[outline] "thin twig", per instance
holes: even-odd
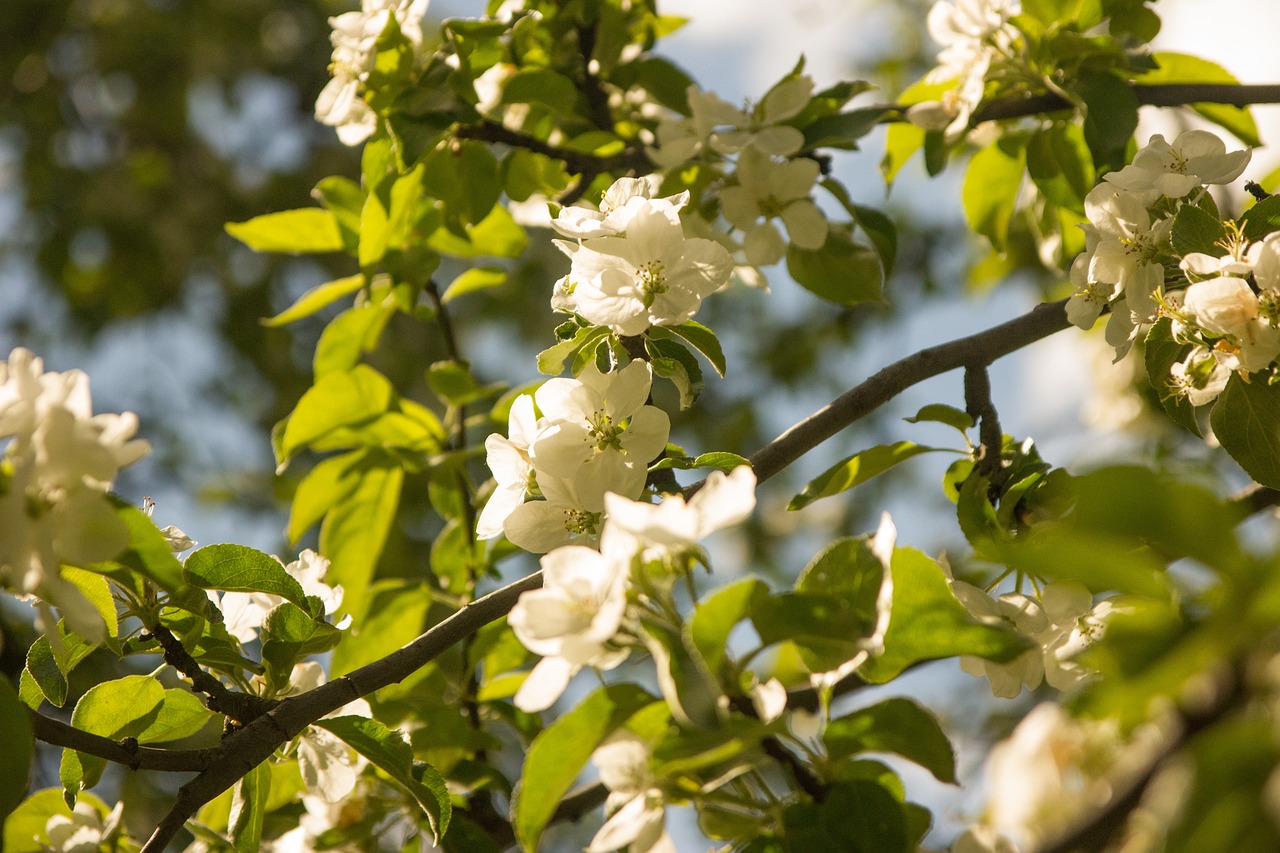
[[[141,746],[135,740],[129,739],[119,742],[83,731],[53,718],[31,711],[29,717],[36,738],[45,743],[75,750],[121,764],[134,770],[143,769],[184,772],[200,772],[208,768],[213,749],[194,749],[170,750]]]
[[[1280,102],[1280,85],[1270,84],[1179,84],[1133,84],[1132,89],[1140,105],[1169,107],[1203,103],[1209,103],[1239,106]],[[1033,96],[1004,98],[983,105],[972,115],[971,124],[975,125],[985,121],[1017,118],[1069,109],[1072,105],[1057,94],[1045,93]]]
[[[1026,314],[982,332],[922,350],[886,367],[840,396],[831,403],[794,425],[748,459],[760,482],[778,473],[804,454],[849,425],[868,415],[906,389],[927,379],[973,363],[989,363],[1070,326],[1065,311],[1066,300],[1041,304]],[[699,483],[686,489],[686,494],[697,490]]]
[[[275,701],[229,689],[217,678],[205,671],[186,649],[178,638],[164,625],[158,624],[150,628],[150,632],[160,645],[165,662],[189,679],[197,691],[207,696],[205,703],[211,710],[222,713],[237,723],[246,724],[274,707]]]

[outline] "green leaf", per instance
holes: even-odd
[[[906,121],[899,121],[889,125],[886,138],[886,149],[880,168],[887,185],[892,185],[898,173],[905,164],[925,143],[925,131]],[[944,93],[955,88],[955,81],[946,81],[939,83],[929,83],[922,79],[910,86],[900,94],[897,100],[899,104],[908,105],[941,99]]]
[[[767,587],[757,578],[747,578],[715,591],[700,601],[688,623],[689,638],[712,674],[723,684],[729,674],[721,669],[728,659],[728,638],[734,627],[744,619],[748,618],[761,597],[768,594]]]
[[[853,241],[845,228],[833,226],[823,247],[816,250],[801,249],[793,243],[788,246],[786,259],[788,271],[797,283],[821,298],[839,305],[852,306],[868,301],[881,301],[884,276],[878,253],[870,247]]]
[[[1084,137],[1093,156],[1095,173],[1099,174],[1124,168],[1127,148],[1137,124],[1139,102],[1129,83],[1112,73],[1086,72],[1082,74],[1076,90],[1088,109],[1084,122]]]
[[[1280,229],[1280,196],[1274,195],[1256,203],[1246,211],[1240,219],[1244,236],[1251,241],[1258,241],[1262,239],[1268,234]]]
[[[671,339],[647,338],[644,344],[651,357],[651,363],[655,375],[668,379],[675,385],[680,397],[679,405],[682,410],[690,407],[701,394],[703,387],[702,371],[696,359],[683,344]]]
[[[1191,253],[1206,253],[1216,257],[1220,252],[1217,242],[1226,236],[1226,227],[1220,219],[1208,213],[1197,205],[1183,204],[1175,216],[1171,236],[1173,248],[1179,254],[1184,256]]]
[[[348,453],[323,459],[303,477],[296,488],[292,502],[287,534],[290,544],[295,544],[310,527],[319,522],[331,507],[349,496],[359,483],[359,463],[365,456],[365,451],[358,450]]]
[[[893,220],[883,212],[874,208],[851,203],[848,208],[856,223],[867,235],[878,254],[886,279],[891,275],[895,264],[898,243],[897,228]],[[834,181],[827,179],[822,184],[829,188]]]
[[[191,736],[200,731],[214,715],[197,696],[187,690],[176,688],[165,689],[163,699],[156,717],[137,737],[139,743],[160,743],[178,740]]]
[[[1172,336],[1172,319],[1162,316],[1151,328],[1145,340],[1144,354],[1147,376],[1158,396],[1162,407],[1172,420],[1198,437],[1202,435],[1194,407],[1187,398],[1175,392],[1169,383],[1171,366],[1181,362],[1191,348],[1190,344],[1178,343]]]
[[[677,326],[663,327],[653,327],[650,331],[651,335],[656,334],[660,336],[667,334],[673,335],[682,339],[705,357],[722,378],[726,373],[726,361],[720,342],[712,329],[691,320]]]
[[[443,778],[437,770],[429,765],[414,762],[412,749],[399,732],[391,730],[375,720],[357,716],[325,717],[314,724],[334,734],[387,774],[416,800],[427,815],[437,844],[447,831],[451,816],[451,801]]]
[[[961,452],[947,449],[922,446],[909,441],[900,441],[892,444],[875,446],[840,461],[809,483],[802,492],[791,500],[787,508],[789,512],[804,508],[816,500],[846,491],[881,474],[907,459],[921,454],[933,452]]]
[[[892,107],[875,106],[859,108],[819,118],[802,128],[805,138],[802,150],[809,151],[819,148],[833,148],[849,150],[857,150],[857,141],[878,127],[881,119],[886,115],[894,111]]]
[[[784,835],[781,851],[785,853],[832,853],[836,851],[856,851],[860,853],[905,853],[909,850],[907,824],[903,803],[882,785],[869,780],[853,780],[831,786],[825,799],[820,803],[801,801],[787,807],[783,813]]]
[[[318,379],[315,385],[304,394],[291,414],[283,436],[281,450],[286,460],[290,458],[299,450],[337,428],[359,424],[370,421],[389,410],[396,395],[389,380],[368,365],[357,365],[350,370],[330,373]]]
[[[1034,132],[1029,140],[1026,153],[1028,173],[1044,197],[1054,204],[1083,215],[1085,197],[1096,181],[1092,158],[1080,126],[1072,123],[1055,122],[1046,128]]]
[[[289,684],[294,666],[308,655],[326,652],[335,647],[341,639],[341,631],[324,621],[323,616],[313,617],[307,610],[287,602],[270,609],[264,619],[260,634],[262,642],[262,661],[265,667],[268,684],[273,690],[282,690]]]
[[[606,327],[589,327],[581,327],[570,339],[564,340],[537,354],[537,368],[541,374],[555,376],[563,372],[565,362],[583,348],[596,344],[610,332]]]
[[[1238,84],[1239,80],[1226,69],[1214,62],[1198,57],[1184,54],[1167,52],[1156,52],[1152,56],[1158,67],[1138,77],[1134,82],[1142,84],[1203,83]],[[1230,132],[1248,146],[1257,147],[1262,145],[1256,124],[1248,108],[1224,104],[1196,103],[1189,105],[1200,115]]]
[[[1280,386],[1269,385],[1263,380],[1248,382],[1238,375],[1233,375],[1211,411],[1210,421],[1214,434],[1225,451],[1259,484],[1280,489]]]
[[[605,739],[638,711],[654,702],[654,697],[636,685],[623,683],[604,687],[596,691],[541,732],[534,740],[527,753],[520,787],[513,806],[515,836],[524,851],[536,851],[541,834],[592,753]]]
[[[1010,221],[1016,206],[1026,161],[1027,136],[1020,134],[1010,134],[1002,137],[973,155],[966,170],[962,190],[962,199],[966,220],[972,230],[988,238],[997,252],[1004,252]]]
[[[367,594],[369,601],[365,614],[361,620],[350,628],[334,652],[330,669],[332,678],[344,675],[362,666],[384,657],[411,642],[424,630],[428,610],[432,600],[431,591],[419,582],[395,580],[379,580],[371,585]]]
[[[528,241],[527,235],[522,227],[518,225],[502,204],[496,204],[488,215],[477,224],[464,227],[465,236],[457,235],[442,227],[436,231],[428,238],[427,245],[439,253],[461,258],[489,257],[516,258],[523,253]]]
[[[287,309],[272,317],[263,320],[262,325],[269,327],[278,327],[312,315],[341,298],[356,292],[364,286],[366,279],[361,273],[325,283],[310,289],[300,297]]]
[[[758,749],[760,742],[770,734],[769,728],[759,720],[741,715],[732,715],[712,729],[699,730],[673,729],[653,748],[653,774],[659,779],[678,780],[677,784],[686,787],[692,783],[699,788],[716,780],[738,775],[745,770],[762,763],[763,757]]]
[[[313,253],[343,251],[344,244],[336,216],[331,211],[318,208],[303,208],[258,216],[245,222],[225,224],[226,232],[258,252]]]
[[[1029,647],[1029,641],[1008,630],[976,621],[955,597],[940,566],[922,552],[907,548],[896,548],[892,560],[893,596],[889,626],[885,637],[883,654],[873,657],[859,669],[859,674],[872,683],[884,683],[896,677],[908,667],[918,662],[961,655],[973,655],[999,661],[1010,660]]]
[[[39,687],[45,698],[52,704],[61,708],[66,702],[68,686],[64,672],[55,660],[50,641],[45,636],[41,636],[29,647],[26,661],[25,670]]]
[[[941,782],[956,784],[955,757],[947,737],[932,714],[911,700],[903,698],[893,698],[831,721],[826,728],[823,738],[829,757],[833,761],[865,752],[880,752],[900,755],[929,770]]]
[[[164,688],[151,676],[135,675],[93,685],[78,701],[71,717],[71,725],[80,730],[114,740],[137,736],[148,727],[157,716],[164,697]],[[74,798],[82,789],[94,787],[106,766],[104,759],[67,749],[63,751],[59,777],[68,796]]]
[[[652,656],[658,683],[673,717],[683,725],[700,729],[713,729],[719,725],[718,703],[721,695],[720,686],[685,631],[671,628],[667,624],[641,617],[641,638]]]
[[[346,498],[334,505],[326,515],[320,531],[319,550],[330,559],[329,583],[344,586],[344,608],[358,624],[364,615],[366,591],[373,576],[395,516],[405,471],[395,460],[381,454],[371,453],[360,461],[359,482]]]
[[[973,417],[964,411],[945,404],[927,404],[920,409],[916,415],[903,419],[909,423],[934,422],[948,425],[963,433],[975,425],[975,421]]]
[[[498,201],[502,188],[497,159],[484,143],[455,140],[430,152],[423,162],[422,189],[445,204],[446,220],[454,219],[461,225],[477,224],[487,216]]]
[[[317,343],[313,361],[313,373],[317,381],[328,374],[352,369],[359,363],[362,356],[375,348],[387,323],[394,312],[393,306],[384,301],[375,304],[371,303],[347,309],[328,323]]]
[[[506,283],[508,279],[508,271],[494,267],[474,267],[466,270],[451,282],[445,290],[441,298],[442,304],[448,304],[453,300],[465,295],[497,287]]]
[[[513,75],[503,87],[502,104],[530,103],[536,104],[564,117],[574,118],[581,96],[573,81],[564,75],[548,69],[532,69],[521,71]]]
[[[205,618],[216,618],[214,608],[204,593],[188,584],[183,575],[182,566],[170,549],[167,541],[151,519],[137,508],[113,498],[117,515],[128,531],[129,547],[111,562],[85,567],[105,575],[126,588],[134,588],[140,575],[168,594],[170,604]]]
[[[358,252],[360,218],[365,198],[365,192],[356,182],[348,178],[339,176],[332,176],[321,179],[311,193],[313,197],[334,213],[343,239],[345,251],[354,257]]]
[[[23,799],[27,788],[34,751],[34,737],[28,710],[7,678],[0,677],[0,743],[4,744],[0,767],[0,824],[4,821]]]
[[[470,372],[470,363],[447,360],[433,363],[428,367],[427,378],[429,388],[448,406],[462,406],[500,393],[507,387],[503,382],[480,386]]]
[[[271,775],[269,765],[265,762],[258,765],[238,781],[234,787],[228,825],[232,848],[238,853],[255,853],[260,849],[262,832],[271,786]]]
[[[231,544],[217,544],[201,548],[192,553],[184,565],[184,575],[190,583],[201,588],[240,592],[263,592],[280,596],[301,606],[306,605],[306,596],[299,582],[285,570],[284,566],[274,557],[246,546]]]
[[[512,201],[524,202],[536,193],[553,199],[568,187],[570,178],[562,162],[542,154],[533,152],[523,148],[515,148],[509,152],[502,164],[505,192]]]

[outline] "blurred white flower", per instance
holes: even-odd
[[[591,759],[599,771],[600,780],[609,791],[605,807],[608,818],[587,847],[584,853],[609,853],[625,847],[628,853],[675,853],[676,848],[665,830],[665,804],[662,792],[655,784],[650,767],[651,752],[648,743],[623,728],[612,735],[595,750]]]
[[[746,519],[755,508],[756,477],[750,466],[736,467],[728,476],[718,470],[711,474],[702,488],[687,501],[681,494],[668,495],[657,505],[632,500],[621,494],[608,494],[604,499],[608,517],[602,537],[602,549],[628,559],[638,552],[643,560],[662,559],[694,549],[702,539],[714,532],[737,524]]]
[[[821,168],[815,160],[804,158],[779,162],[754,148],[748,148],[739,156],[736,173],[738,184],[724,189],[721,194],[722,211],[729,222],[745,233],[744,247],[748,263],[758,267],[777,263],[785,255],[786,245],[771,219],[781,219],[793,244],[802,249],[814,250],[822,247],[827,238],[828,223],[810,197]]]
[[[285,601],[284,597],[264,592],[223,592],[217,603],[224,616],[224,628],[244,644],[254,640],[268,613]],[[325,616],[333,616],[341,606],[343,595],[342,585],[330,586],[322,580],[329,570],[330,560],[307,548],[300,554],[298,559],[284,566],[286,572],[297,580],[306,595],[318,597],[323,604]],[[334,626],[342,630],[350,624],[350,616],[346,616]]]

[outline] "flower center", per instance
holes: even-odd
[[[568,533],[578,535],[595,535],[598,531],[603,513],[594,513],[583,510],[565,509],[564,514],[564,528]]]
[[[651,261],[638,268],[637,273],[640,288],[643,294],[643,303],[646,308],[651,307],[658,296],[667,292],[669,287],[664,274],[664,265],[662,261]]]
[[[620,435],[622,431],[621,425],[614,423],[609,415],[603,411],[597,411],[588,417],[588,432],[597,450],[603,451],[607,449],[622,450]]]

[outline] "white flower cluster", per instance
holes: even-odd
[[[391,18],[395,19],[401,33],[416,49],[421,47],[423,40],[421,22],[430,0],[362,0],[362,10],[343,13],[330,19],[333,50],[331,64],[332,78],[317,97],[315,115],[318,121],[336,128],[340,141],[347,146],[358,146],[376,132],[377,116],[362,97],[361,87],[374,67],[377,41]]]
[[[1035,707],[1018,725],[1010,737],[992,748],[987,761],[986,773],[989,796],[984,825],[963,835],[952,849],[954,853],[1013,853],[1015,840],[1023,849],[1033,849],[1094,810],[1101,808],[1138,775],[1148,770],[1151,761],[1166,748],[1176,732],[1171,713],[1155,717],[1124,738],[1115,719],[1089,720],[1073,718],[1057,703],[1044,703]]]
[[[616,373],[602,374],[591,364],[577,379],[555,378],[543,384],[532,396],[520,395],[512,405],[507,438],[494,433],[486,441],[487,459],[498,486],[479,516],[476,533],[485,540],[504,533],[513,544],[537,554],[577,541],[594,542],[600,533],[606,493],[636,499],[644,489],[648,464],[665,448],[670,428],[669,417],[660,409],[646,404],[652,382],[649,364],[636,360]],[[544,499],[525,502],[529,496],[540,496]],[[534,403],[543,416],[535,416]]]
[[[1005,593],[995,598],[978,588],[962,581],[952,581],[953,592],[974,618],[990,624],[1004,624],[1036,644],[1005,664],[970,656],[960,657],[963,671],[978,677],[986,676],[994,695],[1003,698],[1017,698],[1024,685],[1033,691],[1044,681],[1057,690],[1067,691],[1088,679],[1091,673],[1074,658],[1104,634],[1107,621],[1118,609],[1109,599],[1094,606],[1091,593],[1082,585],[1071,581],[1049,583],[1042,589],[1038,600],[1018,592]]]
[[[741,231],[746,262],[752,267],[768,266],[783,259],[787,245],[773,220],[781,220],[791,242],[802,249],[815,250],[823,246],[828,236],[828,223],[810,197],[821,170],[816,159],[797,157],[804,143],[804,133],[785,122],[800,114],[812,99],[813,80],[806,75],[788,77],[772,88],[755,108],[744,110],[692,86],[687,91],[692,117],[666,118],[655,130],[656,145],[648,153],[662,168],[676,168],[710,150],[722,156],[737,155],[735,178],[721,192],[721,210],[730,224]]]
[[[739,523],[754,510],[756,478],[750,468],[741,466],[728,475],[714,471],[702,489],[687,502],[679,495],[668,496],[657,507],[614,494],[604,496],[607,517],[602,526],[599,551],[576,544],[556,549],[542,557],[543,588],[524,593],[508,616],[509,625],[524,646],[542,658],[515,695],[515,705],[528,712],[542,711],[557,700],[573,676],[585,666],[605,670],[618,666],[629,655],[629,648],[617,636],[627,627],[628,589],[634,564],[673,559],[697,547],[698,540],[714,531]]]
[[[946,93],[941,101],[929,101],[914,105],[906,115],[910,121],[929,130],[945,130],[948,139],[957,139],[967,131],[970,117],[983,98],[986,78],[993,62],[1009,54],[1019,34],[1007,21],[1020,12],[1020,0],[938,0],[928,13],[927,24],[930,35],[942,48],[937,58],[938,64],[925,78],[926,83],[941,83],[956,79],[957,86]]]
[[[37,597],[42,604],[41,629],[48,630],[55,626],[47,605],[57,605],[72,631],[94,642],[104,637],[105,621],[80,589],[60,575],[61,564],[85,565],[113,558],[128,545],[127,532],[106,495],[119,470],[141,458],[148,450],[147,442],[133,438],[139,424],[134,413],[93,415],[88,377],[80,371],[44,372],[42,360],[19,347],[0,366],[0,441],[7,441],[0,462],[0,589]]]
[[[1269,365],[1280,353],[1280,253],[1280,246],[1272,238],[1252,244],[1233,231],[1220,257],[1191,252],[1177,265],[1190,282],[1180,303],[1164,294],[1166,276],[1174,260],[1169,239],[1178,210],[1208,185],[1229,183],[1239,177],[1250,160],[1250,150],[1228,152],[1224,143],[1209,131],[1184,131],[1171,144],[1157,134],[1122,171],[1109,173],[1086,197],[1086,250],[1072,265],[1071,277],[1076,289],[1067,306],[1068,319],[1080,328],[1090,328],[1107,305],[1111,310],[1105,337],[1122,358],[1144,326],[1154,321],[1162,303],[1175,320],[1175,338],[1197,345],[1183,362],[1172,367],[1173,389],[1198,406],[1217,398],[1232,371],[1254,372]]]
[[[224,592],[219,599],[214,592],[207,593],[224,615],[224,628],[243,644],[256,640],[258,630],[264,623],[269,612],[286,601],[283,597],[266,592]],[[284,566],[286,572],[298,582],[306,595],[318,597],[323,603],[325,616],[333,616],[341,606],[344,591],[342,585],[330,586],[323,582],[331,563],[328,559],[307,548],[300,554],[298,559]],[[335,626],[341,629],[347,627],[351,620],[349,614]]]
[[[652,198],[653,184],[647,179],[622,178],[603,195],[599,211],[583,207],[567,207],[561,210],[551,227],[574,242],[557,239],[556,244],[571,260],[571,272],[556,283],[552,303],[554,310],[579,315],[595,326],[607,326],[618,335],[639,335],[652,326],[679,325],[695,315],[703,299],[726,284],[734,264],[722,245],[705,238],[686,238],[679,215],[689,199],[688,192],[665,198]]]

